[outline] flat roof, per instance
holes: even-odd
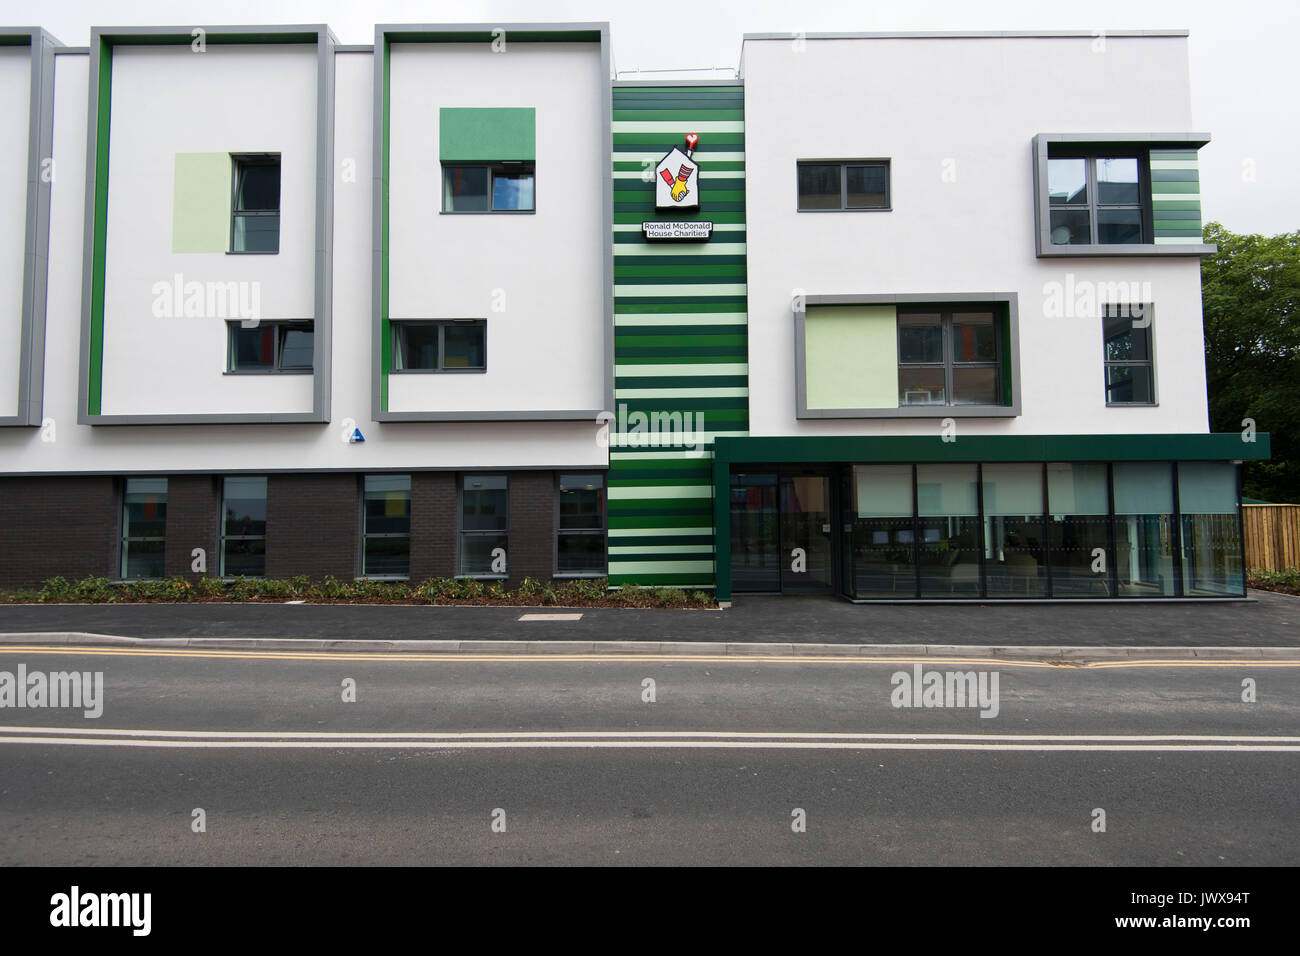
[[[743,33],[743,41],[757,40],[826,39],[950,39],[1005,38],[1027,39],[1036,38],[1095,38],[1102,36],[1109,38],[1144,37],[1189,37],[1189,31],[1185,29],[1154,29],[1150,30],[1074,30],[1052,31],[1048,30],[1030,31],[904,31],[882,32],[820,32],[798,33]]]

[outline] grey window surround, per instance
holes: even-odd
[[[259,535],[226,534],[226,479],[233,477],[262,478],[266,481],[263,476],[224,475],[220,479],[219,506],[217,530],[218,534],[218,558],[221,581],[232,582],[238,577],[226,574],[226,541],[261,541],[265,544],[268,535],[265,530]],[[263,508],[269,493],[269,483],[267,481],[263,495]],[[264,569],[262,575],[246,576],[251,580],[265,580]],[[263,551],[263,561],[265,561],[265,551]]]
[[[273,360],[270,368],[248,369],[235,369],[236,330],[244,328],[239,320],[227,320],[227,355],[226,368],[222,374],[233,376],[284,375],[313,375],[313,367],[281,367],[282,334],[291,328],[310,327],[313,338],[313,355],[316,351],[315,320],[285,320],[261,321],[256,325],[247,328],[273,327],[276,333],[273,338]]]
[[[1144,361],[1118,360],[1112,361],[1106,358],[1105,347],[1105,323],[1106,309],[1115,303],[1107,303],[1103,305],[1102,315],[1103,357],[1103,396],[1107,395],[1105,376],[1106,370],[1111,367],[1138,366],[1149,367],[1151,376],[1151,400],[1147,402],[1113,402],[1106,398],[1106,408],[1150,408],[1159,406],[1158,378],[1156,368],[1156,332],[1154,319],[1155,307],[1153,303],[1141,303],[1149,320],[1147,331],[1148,360]]]
[[[391,319],[393,367],[388,374],[402,375],[485,374],[487,370],[487,346],[486,319]],[[435,368],[396,368],[399,358],[403,354],[401,337],[405,327],[414,325],[435,326],[438,330],[436,364]],[[476,367],[444,367],[445,351],[445,333],[447,328],[458,326],[468,327],[472,326],[483,329],[482,343],[483,365]]]
[[[1154,232],[1153,213],[1150,194],[1149,148],[1141,145],[1127,148],[1097,148],[1068,149],[1048,156],[1049,167],[1052,160],[1079,160],[1085,164],[1086,202],[1082,205],[1051,204],[1049,192],[1048,227],[1050,239],[1050,213],[1055,210],[1082,211],[1088,213],[1090,234],[1093,241],[1086,244],[1053,244],[1054,248],[1069,245],[1104,246],[1108,248],[1118,246],[1152,245]],[[1101,202],[1097,173],[1097,162],[1105,159],[1135,159],[1137,166],[1138,178],[1137,182],[1138,198],[1137,203],[1117,204],[1105,204]],[[1111,209],[1135,209],[1140,210],[1140,229],[1143,241],[1139,243],[1101,243],[1097,241],[1100,227],[1100,212]]]
[[[1104,150],[1182,148],[1199,148],[1211,141],[1208,133],[1186,132],[1099,132],[1095,133],[1039,133],[1033,137],[1031,147],[1032,163],[1035,252],[1038,258],[1095,257],[1203,257],[1217,252],[1216,244],[1158,244],[1151,242],[1136,244],[1105,244],[1053,245],[1050,240],[1050,202],[1048,192],[1047,162],[1050,146],[1059,146],[1060,152],[1093,149]]]
[[[456,573],[452,576],[456,579],[501,581],[509,579],[510,557],[509,539],[510,535],[510,476],[504,472],[494,472],[475,471],[457,473]],[[500,477],[505,480],[505,500],[506,504],[505,527],[501,530],[465,530],[464,525],[464,509],[465,479],[475,477],[491,478]],[[501,574],[491,572],[475,573],[462,570],[463,542],[466,536],[486,536],[489,535],[500,535],[506,538],[507,573]]]
[[[280,222],[282,211],[280,204],[273,210],[241,210],[237,208],[241,167],[274,166],[279,174],[282,169],[280,153],[231,153],[231,217],[230,238],[227,255],[279,255]],[[236,227],[241,219],[269,218],[273,216],[276,220],[276,248],[272,250],[235,250]]]
[[[899,407],[959,408],[964,407],[988,408],[988,404],[970,403],[959,403],[954,400],[956,393],[955,372],[960,369],[973,368],[991,368],[995,370],[996,391],[1000,393],[1002,384],[1001,363],[1005,347],[998,327],[996,310],[991,308],[989,312],[993,315],[996,355],[993,360],[960,362],[956,360],[953,350],[952,335],[956,325],[955,316],[960,306],[933,308],[923,305],[898,308],[896,318],[899,329],[897,337],[898,353],[897,366],[900,371],[906,367],[942,369],[945,381],[945,401],[941,403],[929,403]],[[928,314],[932,312],[939,316],[942,354],[939,361],[903,362],[901,325],[905,316]]]
[[[1021,395],[1018,317],[1018,294],[1014,292],[990,293],[827,294],[809,294],[793,300],[792,311],[794,330],[795,391],[796,419],[862,419],[909,418],[932,419],[957,418],[1008,418],[1021,416]],[[1010,334],[1003,346],[1010,368],[1012,403],[1008,405],[927,405],[850,409],[817,409],[808,407],[806,372],[806,307],[810,305],[857,305],[944,306],[966,305],[984,307],[1000,305],[1006,307]]]
[[[130,492],[130,484],[133,479],[156,480],[156,472],[145,475],[123,477],[118,486],[119,491],[118,504],[118,546],[117,550],[118,574],[112,583],[123,584],[143,580],[160,580],[165,576],[165,572],[157,578],[126,577],[129,546],[130,542],[161,541],[164,545],[164,562],[166,543],[166,526],[164,517],[164,531],[162,536],[141,536],[129,535],[129,528],[127,520],[127,497]],[[160,478],[164,482],[163,499],[164,508],[167,503],[167,477]]]
[[[608,525],[608,475],[606,471],[575,470],[562,472],[557,471],[554,476],[555,502],[553,525],[555,531],[553,553],[553,579],[596,579],[608,576],[609,548]],[[561,501],[561,478],[565,475],[591,474],[600,476],[602,483],[601,529],[597,532],[593,529],[563,529],[560,509]],[[561,536],[583,534],[592,535],[600,533],[604,539],[605,567],[603,571],[583,572],[560,572],[559,567],[559,543]]]
[[[800,159],[796,161],[795,211],[800,213],[892,212],[892,170],[891,159],[887,157],[871,157],[869,158],[850,158]],[[841,204],[839,208],[805,208],[800,205],[800,197],[798,185],[798,169],[806,165],[840,165],[841,195]],[[883,206],[868,206],[852,207],[847,205],[847,170],[848,166],[883,166],[885,173],[885,202]]]
[[[440,167],[443,180],[442,196],[443,206],[439,211],[440,215],[528,215],[536,213],[537,201],[536,165],[535,161],[527,161],[488,163],[469,163],[443,162]],[[494,193],[493,186],[497,171],[530,171],[533,176],[533,205],[525,209],[500,209],[490,208],[482,210],[452,210],[446,209],[445,179],[447,167],[468,168],[484,168],[488,171],[487,194],[487,202],[492,203]]]
[[[412,492],[409,472],[403,471],[394,472],[367,472],[359,475],[359,521],[360,533],[356,557],[359,573],[354,577],[354,581],[409,581],[410,543],[412,539],[410,524],[411,516]],[[367,512],[366,479],[373,476],[378,477],[406,477],[408,482],[407,488],[408,528],[407,532],[367,532]],[[368,574],[365,569],[366,543],[370,538],[379,539],[405,538],[408,544],[407,556],[408,566],[408,574]]]

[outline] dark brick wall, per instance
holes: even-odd
[[[182,576],[196,581],[205,574],[192,571],[193,549],[204,548],[206,554],[206,576],[217,576],[220,570],[218,514],[220,507],[220,479],[212,476],[169,476],[167,490],[167,514],[164,559],[165,575],[170,576]]]
[[[521,471],[508,474],[509,530],[508,569],[511,586],[517,585],[524,577],[532,577],[542,581],[549,580],[554,573],[554,514],[556,490],[554,473],[547,471]]]
[[[359,571],[360,484],[356,474],[273,474],[268,477],[266,568],[267,578],[286,578],[305,573],[316,580],[330,574],[341,580],[351,580]]]
[[[0,478],[0,587],[31,587],[50,577],[61,576],[73,581],[90,575],[117,578],[119,510],[120,503],[114,478],[106,476],[72,477]]]
[[[101,477],[0,478],[0,587],[31,587],[56,574],[75,580],[90,574],[118,578],[121,478]],[[268,477],[266,576],[285,579],[303,573],[317,580],[329,574],[346,581],[358,574],[361,525],[361,477],[349,474],[273,474]],[[508,585],[514,587],[526,576],[548,581],[554,573],[555,474],[550,471],[508,471],[509,530]],[[454,576],[457,571],[460,473],[450,472],[412,472],[411,580]],[[168,479],[166,575],[199,578],[191,569],[193,548],[207,549],[207,576],[219,575],[220,476],[172,475]]]
[[[457,543],[458,475],[448,472],[427,472],[412,474],[411,509],[411,530],[412,534],[410,576],[413,581],[422,581],[432,577],[451,577],[456,573]]]

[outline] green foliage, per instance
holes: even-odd
[[[215,597],[224,596],[225,592],[225,583],[219,578],[215,578],[203,577],[198,583],[197,591],[201,595],[207,597]]]
[[[618,603],[635,606],[645,603],[647,595],[646,590],[637,584],[628,584],[620,587],[612,596]]]
[[[65,601],[72,598],[72,585],[63,576],[56,576],[43,581],[39,593],[40,602],[55,601]]]
[[[681,607],[686,605],[687,601],[687,595],[681,588],[663,588],[658,590],[657,595],[658,600],[661,605],[667,607]]]
[[[711,606],[714,602],[714,598],[712,594],[704,591],[694,591],[691,596],[692,602],[701,606]]]
[[[1247,585],[1252,588],[1276,591],[1292,594],[1300,594],[1300,568],[1289,568],[1281,571],[1275,571],[1256,569],[1249,571],[1247,577]]]
[[[543,588],[542,584],[535,579],[530,577],[526,577],[522,579],[516,593],[521,597],[531,599],[539,597],[541,595]]]
[[[1300,502],[1300,231],[1273,236],[1234,234],[1213,221],[1204,227],[1204,241],[1218,244],[1218,253],[1201,261],[1207,384],[1211,427],[1214,432],[1242,432],[1242,419],[1253,418],[1258,431],[1271,433],[1271,462],[1247,462],[1243,471],[1243,495],[1274,502]]]

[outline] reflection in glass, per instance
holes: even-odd
[[[982,465],[985,542],[984,549],[987,596],[992,597],[1043,597],[1047,594],[1046,555],[1043,510],[1043,466],[1038,463],[995,463]]]
[[[977,597],[980,593],[979,533],[976,464],[921,464],[916,468],[916,488],[918,513],[920,597],[927,598]]]
[[[733,474],[730,480],[731,543],[731,572],[734,591],[780,591],[780,577],[777,496],[777,478],[775,474]]]
[[[1230,463],[1183,462],[1178,465],[1179,502],[1182,521],[1182,562],[1184,595],[1189,596],[1241,596],[1245,594],[1236,466]]]
[[[1171,465],[1167,463],[1117,462],[1112,467],[1114,509],[1115,561],[1119,595],[1123,597],[1158,596],[1173,596],[1176,592],[1173,555],[1175,530]]]
[[[1110,526],[1106,465],[1101,463],[1049,463],[1047,467],[1049,496],[1049,525],[1051,592],[1053,597],[1111,597],[1109,548]]]
[[[852,470],[852,556],[853,594],[859,598],[909,598],[915,596],[915,571],[912,469],[910,465],[855,465]]]

